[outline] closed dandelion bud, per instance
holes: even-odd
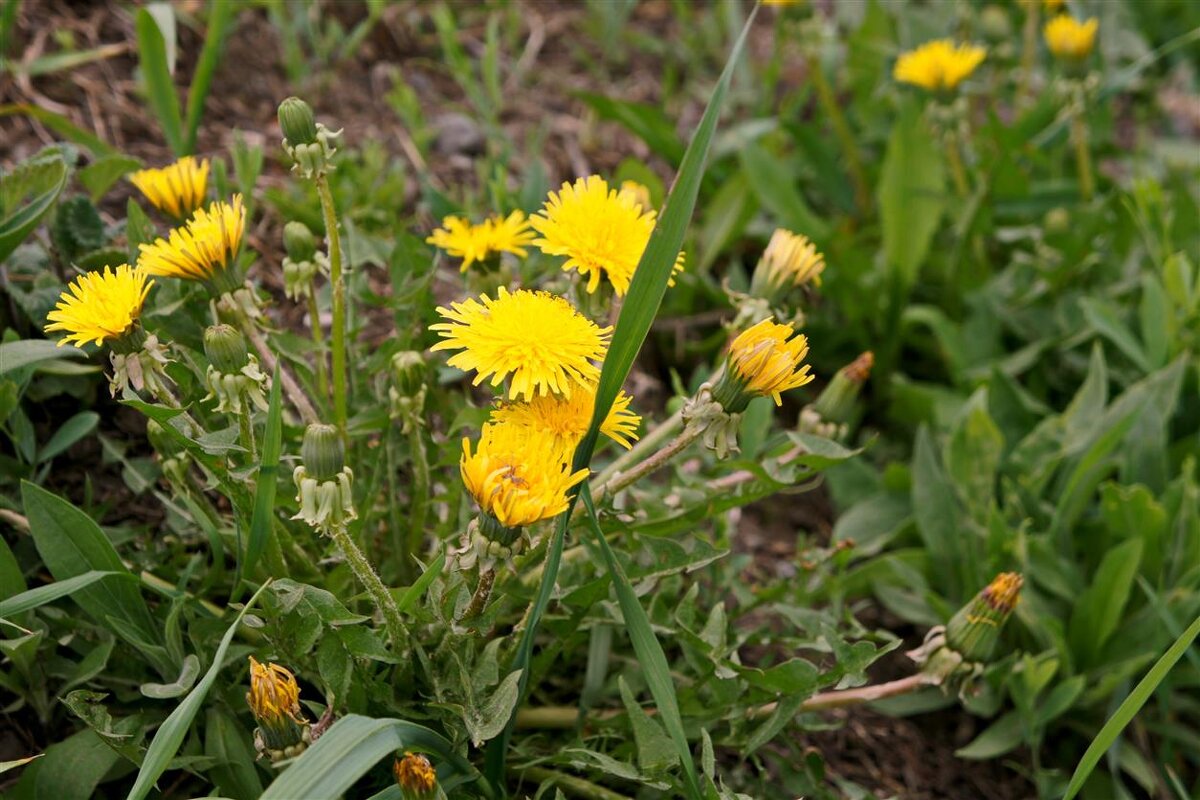
[[[232,373],[240,370],[249,363],[249,354],[244,337],[238,330],[227,324],[223,323],[206,328],[203,339],[205,352],[211,364],[223,373]]]
[[[1047,233],[1055,235],[1060,235],[1069,232],[1071,221],[1070,213],[1067,209],[1060,206],[1051,209],[1044,214],[1043,224]]]
[[[403,757],[395,759],[393,766],[393,774],[404,800],[417,800],[434,796],[437,786],[436,772],[428,758],[418,753],[406,752]]]
[[[812,408],[823,420],[841,423],[849,421],[863,385],[869,377],[875,359],[871,350],[863,353],[852,362],[837,372],[812,406]]]
[[[402,351],[395,354],[391,360],[391,366],[394,379],[394,386],[404,396],[414,396],[422,390],[426,384],[427,363],[425,358],[421,353],[414,351]]]
[[[304,751],[312,739],[310,724],[304,716],[299,703],[299,688],[293,674],[285,668],[275,663],[261,663],[250,655],[250,690],[246,696],[246,701],[258,725],[255,734],[255,744],[260,756],[266,756],[273,762],[297,756]]]
[[[751,294],[772,302],[779,299],[791,289],[807,284],[820,285],[821,275],[826,267],[824,257],[807,237],[778,228],[773,234],[757,265],[752,279]]]
[[[1023,584],[1022,576],[1017,573],[1002,573],[953,616],[946,628],[946,644],[968,661],[986,662],[993,656],[1001,630],[1018,603],[1020,590]]]
[[[344,468],[345,458],[344,446],[337,428],[331,425],[313,422],[306,430],[302,445],[302,459],[308,474],[319,480],[327,480],[336,476]]]
[[[296,498],[300,508],[294,519],[301,519],[320,532],[327,533],[357,518],[353,502],[353,471],[344,464],[344,448],[338,432],[334,426],[317,423],[308,426],[302,446],[302,465],[294,469],[293,478],[298,492]]]
[[[220,324],[207,328],[204,335],[205,352],[211,362],[205,373],[205,382],[209,391],[204,401],[217,399],[216,410],[221,413],[242,414],[253,406],[265,412],[268,408],[267,393],[269,378],[259,367],[256,357],[249,354],[244,337],[238,330],[227,324]]]
[[[314,115],[311,107],[302,99],[292,96],[284,100],[278,107],[278,116],[280,127],[285,139],[293,146],[315,143],[317,139],[317,130]]]
[[[304,261],[312,259],[317,249],[317,244],[313,233],[304,223],[297,221],[291,221],[286,224],[284,230],[284,243],[287,256],[294,261]]]

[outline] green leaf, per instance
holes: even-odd
[[[8,761],[0,762],[0,775],[32,762],[45,754],[38,754],[29,757]]]
[[[136,580],[135,576],[127,572],[105,571],[93,570],[79,575],[18,593],[0,602],[0,618],[7,618],[71,595],[90,586],[100,580],[111,577],[117,579]]]
[[[205,755],[217,760],[217,765],[212,768],[211,773],[217,791],[236,800],[257,800],[264,790],[255,765],[256,756],[250,746],[251,737],[230,713],[211,707],[206,715],[205,734]]]
[[[342,795],[382,759],[392,757],[399,749],[428,753],[439,766],[439,785],[450,796],[455,796],[450,790],[466,781],[478,781],[477,788],[489,797],[494,796],[486,782],[479,780],[479,774],[454,748],[446,739],[424,726],[401,720],[385,718],[378,719],[352,714],[340,719],[276,778],[261,796],[261,800],[326,800]]]
[[[91,133],[80,128],[63,116],[42,108],[27,104],[9,104],[0,106],[0,117],[15,115],[27,116],[43,124],[65,139],[86,148],[96,157],[120,154],[118,150]]]
[[[635,739],[639,769],[643,771],[659,771],[671,768],[677,765],[679,760],[674,744],[659,724],[646,713],[638,703],[623,676],[618,676],[618,686],[622,701],[629,716]]]
[[[37,457],[39,463],[45,462],[64,452],[77,442],[87,436],[95,430],[99,421],[99,414],[92,411],[83,411],[74,415],[61,425],[51,438],[40,450]]]
[[[919,534],[936,566],[936,571],[952,590],[949,594],[953,598],[960,598],[963,590],[962,571],[966,567],[958,556],[963,552],[959,519],[960,510],[954,495],[953,487],[939,461],[932,436],[923,425],[917,433],[912,466],[912,504]]]
[[[617,122],[642,139],[653,152],[674,164],[678,164],[684,154],[684,148],[675,131],[675,126],[659,107],[615,99],[589,92],[575,92],[576,96],[598,114],[601,118]]]
[[[228,648],[243,618],[269,584],[269,580],[252,597],[236,616],[219,643],[208,671],[186,698],[177,706],[158,729],[146,752],[133,787],[126,800],[144,800],[154,788],[154,784],[175,757],[204,701],[223,665]]]
[[[182,128],[181,111],[168,60],[168,52],[174,50],[174,41],[168,42],[155,12],[162,16],[161,10],[165,7],[172,20],[173,16],[169,5],[162,3],[153,3],[148,7],[139,9],[136,15],[135,27],[139,56],[139,64],[145,85],[148,102],[159,122],[168,145],[177,157],[186,154]]]
[[[272,378],[267,419],[263,436],[261,460],[256,481],[254,509],[242,565],[242,574],[247,578],[253,578],[254,569],[265,547],[272,530],[278,481],[278,473],[282,447],[282,409],[279,367],[277,362]]]
[[[996,478],[1004,445],[1003,436],[989,414],[987,389],[981,388],[974,393],[963,408],[951,434],[946,453],[946,470],[961,490],[968,511],[979,521],[985,521],[995,492]]]
[[[33,171],[28,185],[23,186],[22,197],[8,198],[13,205],[0,208],[0,263],[4,261],[25,239],[35,229],[42,218],[50,209],[66,185],[69,172],[67,161],[60,152],[34,156],[40,161],[36,167],[29,167]],[[0,372],[8,369],[0,361]]]
[[[423,595],[429,586],[441,573],[446,563],[445,553],[441,552],[430,564],[421,575],[397,600],[397,608],[402,613],[406,613]]]
[[[591,530],[613,584],[629,636],[649,689],[659,710],[659,716],[676,749],[676,753],[684,768],[684,777],[689,796],[695,800],[703,799],[695,763],[686,736],[667,659],[653,631],[651,623],[634,590],[599,526],[587,481],[582,484],[581,494]]]
[[[1090,744],[1072,776],[1063,800],[1071,800],[1077,795],[1100,760],[1183,655],[1200,633],[1200,616],[1182,633],[1120,705]]]
[[[890,267],[896,270],[903,286],[912,286],[925,260],[945,207],[945,168],[939,145],[924,120],[917,105],[911,103],[906,106],[892,128],[883,164],[877,193],[883,229],[884,250]]]
[[[481,708],[469,708],[464,721],[473,743],[477,747],[499,735],[504,729],[510,716],[515,712],[519,699],[520,672],[512,672],[505,677]]]
[[[47,361],[65,358],[85,358],[87,353],[73,346],[59,346],[54,342],[42,339],[31,340],[22,340],[0,344],[0,375]]]
[[[88,191],[92,201],[97,202],[120,178],[142,166],[141,160],[134,157],[120,154],[101,157],[79,171],[78,176],[79,181]]]
[[[1068,630],[1070,644],[1081,668],[1097,663],[1104,646],[1118,627],[1125,607],[1129,599],[1142,556],[1143,544],[1141,539],[1129,539],[1108,551],[1097,569],[1091,585],[1079,596],[1073,609]]]
[[[748,182],[760,203],[774,215],[779,226],[804,235],[820,243],[828,236],[828,225],[813,214],[798,187],[797,181],[788,164],[770,153],[760,145],[752,143],[743,147],[740,152],[741,163]]]
[[[955,755],[962,759],[983,760],[993,759],[1012,751],[1023,742],[1023,730],[1019,714],[1014,711],[1002,716],[966,746],[955,751]]]
[[[93,797],[99,784],[121,757],[112,749],[92,730],[86,729],[48,748],[44,759],[37,766],[34,797],[38,800],[88,800]]]
[[[190,153],[195,151],[196,137],[203,114],[204,104],[209,92],[213,75],[220,61],[229,23],[240,4],[218,0],[213,0],[209,4],[208,26],[203,47],[193,75],[188,94],[185,126],[186,136],[184,144],[185,152]]]
[[[1084,298],[1079,302],[1085,318],[1096,333],[1107,339],[1132,361],[1143,372],[1152,372],[1152,367],[1141,345],[1129,329],[1118,317],[1118,313],[1110,304],[1099,298]]]

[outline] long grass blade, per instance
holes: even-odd
[[[630,639],[644,673],[647,685],[659,710],[659,716],[674,744],[684,768],[684,776],[689,795],[694,800],[702,800],[698,775],[692,753],[686,737],[668,661],[660,644],[653,631],[650,620],[599,525],[588,482],[584,481],[581,494],[590,527],[612,580]]]
[[[632,280],[600,375],[592,421],[574,455],[574,470],[588,468],[599,434],[599,429],[629,372],[662,302],[676,257],[682,245],[686,228],[692,216],[703,176],[706,159],[714,136],[721,108],[735,67],[756,14],[756,9],[749,16],[716,85],[699,125],[685,153],[663,210]],[[524,698],[529,674],[528,666],[538,626],[554,588],[563,551],[568,523],[578,497],[577,493],[572,495],[568,509],[559,517],[548,547],[543,575],[510,669],[521,671],[520,694]],[[488,744],[485,772],[496,787],[501,786],[505,771],[506,752],[515,721],[515,711],[504,732]]]
[[[219,62],[225,41],[228,25],[239,5],[225,0],[213,0],[209,5],[208,26],[204,43],[192,80],[188,95],[186,113],[184,146],[187,153],[194,153],[198,129],[203,115],[204,105],[209,92],[213,75]]]
[[[136,780],[126,800],[142,800],[149,795],[156,781],[167,768],[182,744],[196,715],[215,681],[224,661],[226,653],[243,618],[271,582],[267,581],[252,597],[237,615],[222,638],[208,670],[196,686],[166,719],[156,733],[147,750]]]
[[[24,116],[35,119],[65,139],[86,148],[96,157],[119,155],[119,150],[93,134],[79,127],[63,116],[30,104],[16,103],[0,105],[0,116]]]
[[[137,12],[135,25],[141,71],[145,82],[149,104],[157,117],[168,145],[177,157],[186,154],[182,128],[182,119],[179,101],[168,66],[167,44],[159,24],[149,10],[142,8]]]
[[[254,503],[254,509],[244,556],[241,567],[243,577],[250,579],[253,575],[253,570],[264,549],[272,528],[278,482],[278,473],[282,444],[282,407],[278,363],[273,374],[269,402],[268,413],[263,440],[261,462],[258,472]]]
[[[0,619],[13,616],[73,594],[104,578],[110,577],[129,580],[137,580],[132,574],[112,571],[92,570],[76,576],[22,592],[0,602]]]
[[[1197,617],[1153,666],[1113,714],[1090,744],[1072,776],[1063,800],[1072,800],[1082,788],[1084,784],[1108,749],[1155,691],[1200,633],[1200,617]]]

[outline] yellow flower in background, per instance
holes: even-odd
[[[973,72],[984,59],[986,52],[984,48],[968,44],[957,44],[951,39],[930,41],[914,50],[901,54],[895,65],[893,75],[896,80],[918,86],[930,91],[948,91],[954,89]]]
[[[555,394],[570,398],[573,389],[589,387],[598,380],[599,370],[595,363],[603,359],[612,327],[601,328],[578,312],[567,300],[544,291],[517,290],[511,293],[502,286],[495,301],[485,295],[436,309],[448,321],[429,326],[443,338],[431,350],[462,350],[447,361],[451,367],[478,372],[473,382],[476,386],[490,377],[492,387],[511,377],[508,396],[513,399],[532,399],[540,395]]]
[[[506,528],[519,528],[558,515],[567,509],[567,492],[589,474],[587,468],[573,473],[569,465],[571,452],[555,446],[554,437],[520,426],[501,423],[484,424],[477,447],[472,451],[470,439],[464,439],[460,470],[464,485],[482,510]]]
[[[811,282],[820,286],[821,275],[826,266],[824,257],[807,237],[782,229],[776,229],[773,234],[756,267],[752,283],[752,292],[760,295],[782,291]]]
[[[741,383],[744,391],[761,396],[771,396],[777,405],[781,405],[781,392],[802,386],[813,380],[809,365],[802,363],[809,350],[806,336],[795,333],[791,325],[776,323],[769,317],[741,333],[730,345],[728,356],[728,368]]]
[[[552,435],[556,448],[571,453],[588,430],[594,410],[595,386],[574,391],[569,398],[550,396],[539,396],[528,402],[499,404],[493,411],[491,417],[493,422]],[[631,447],[630,439],[636,440],[641,417],[628,409],[632,398],[621,390],[599,430],[626,449]]]
[[[436,789],[437,781],[436,772],[428,758],[418,753],[406,752],[403,757],[395,760],[393,764],[393,773],[396,783],[400,787],[403,797],[407,800],[432,796]]]
[[[527,255],[526,247],[532,242],[534,235],[523,212],[517,210],[505,217],[494,216],[477,225],[457,216],[450,216],[443,219],[442,227],[436,230],[425,241],[447,252],[450,256],[462,259],[461,272],[466,272],[472,264],[486,260],[494,254],[507,252],[523,258]]]
[[[551,192],[541,211],[530,218],[530,223],[541,236],[532,242],[548,255],[565,256],[564,271],[576,270],[587,279],[587,291],[592,294],[598,288],[602,277],[607,279],[619,297],[626,293],[655,225],[657,213],[643,207],[636,190],[612,190],[603,178],[594,175],[563,184],[559,192]],[[683,256],[680,252],[673,274],[682,268]]]
[[[139,263],[150,275],[174,277],[192,280],[210,281],[220,276],[234,261],[244,232],[246,214],[241,195],[237,193],[230,203],[221,202],[213,204],[209,209],[198,209],[185,226],[171,231],[168,239],[159,238],[152,244],[141,244]]]
[[[1094,17],[1082,23],[1067,15],[1061,15],[1049,20],[1044,29],[1044,37],[1048,47],[1055,57],[1078,62],[1088,57],[1093,50],[1098,27],[1098,20]]]
[[[1050,14],[1054,14],[1062,10],[1065,5],[1065,0],[1043,0],[1043,8]]]
[[[49,323],[44,330],[48,333],[65,330],[66,334],[59,342],[59,346],[71,343],[82,345],[88,342],[99,344],[122,336],[136,325],[149,290],[153,283],[143,269],[120,264],[115,270],[106,266],[103,271],[88,272],[76,278],[62,294],[55,308],[47,316]]]
[[[181,221],[201,207],[205,201],[209,164],[208,160],[198,160],[192,156],[186,156],[162,169],[145,169],[130,174],[130,180],[157,209]]]
[[[641,207],[642,211],[647,211],[652,210],[652,203],[649,188],[637,181],[627,180],[622,182],[619,191],[620,195],[628,198]]]

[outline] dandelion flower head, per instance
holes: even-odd
[[[178,220],[184,220],[203,205],[205,199],[209,166],[208,160],[198,160],[192,156],[185,156],[172,164],[160,169],[144,169],[130,174],[130,180],[156,208]]]
[[[986,51],[981,47],[969,44],[956,44],[952,39],[942,39],[929,42],[900,56],[895,65],[893,75],[896,80],[918,86],[932,92],[951,91],[970,75],[985,58]]]
[[[493,422],[548,434],[553,437],[555,447],[569,452],[573,451],[588,429],[594,410],[595,386],[574,390],[569,398],[553,396],[538,396],[527,402],[501,404],[491,413]],[[631,447],[631,439],[636,439],[641,417],[629,409],[632,398],[621,390],[599,430],[626,449]]]
[[[809,365],[802,363],[809,350],[807,339],[803,334],[795,334],[792,325],[777,323],[768,317],[737,336],[729,347],[728,366],[744,384],[747,391],[762,396],[771,396],[777,405],[781,405],[781,392],[805,385],[814,379]]]
[[[241,194],[232,197],[232,203],[219,202],[206,209],[198,208],[185,226],[171,231],[167,239],[159,238],[153,243],[141,245],[139,263],[149,274],[194,280],[211,281],[225,271],[233,262],[241,242],[245,227],[246,213]]]
[[[443,220],[442,227],[435,230],[425,241],[445,251],[451,256],[462,259],[461,271],[466,272],[472,264],[485,261],[495,254],[506,252],[524,258],[527,254],[527,246],[533,241],[534,235],[523,212],[516,210],[505,217],[493,216],[478,225],[460,217],[450,216]]]
[[[1065,14],[1054,17],[1044,27],[1044,37],[1048,47],[1053,55],[1059,58],[1079,61],[1090,55],[1094,47],[1099,21],[1094,17],[1082,23]]]
[[[139,319],[144,302],[153,283],[143,269],[120,264],[115,270],[106,266],[103,271],[88,272],[76,278],[62,294],[55,308],[47,316],[49,323],[45,328],[46,333],[61,331],[67,332],[58,345],[94,343],[98,345],[121,336],[133,328]]]

